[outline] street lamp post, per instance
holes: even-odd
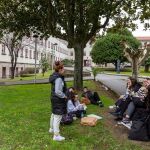
[[[37,45],[38,39],[38,35],[34,35],[33,37],[35,38],[35,62],[34,75],[34,84],[36,84],[36,70],[37,56]]]
[[[52,53],[52,73],[54,69],[53,70],[54,59],[55,49],[54,51],[54,46],[57,46],[59,44],[55,43],[53,44]]]

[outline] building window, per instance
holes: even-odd
[[[53,43],[51,43],[51,49],[53,49]]]
[[[25,57],[28,58],[28,49],[26,49],[25,52]]]
[[[11,77],[12,72],[11,68],[13,67],[9,67],[9,77]]]
[[[21,71],[23,71],[23,67],[21,67]]]
[[[20,57],[23,57],[23,49],[21,49],[21,52]]]
[[[38,59],[39,53],[37,51],[37,61]]]
[[[33,51],[33,59],[35,59],[35,51]]]
[[[72,51],[70,55],[73,56],[73,52]]]
[[[43,45],[43,39],[41,39],[40,42],[41,45]]]
[[[84,56],[86,56],[86,51],[84,51]]]
[[[6,67],[2,67],[2,78],[6,78]]]
[[[47,40],[45,40],[45,48],[47,48]]]
[[[2,45],[2,55],[6,55],[5,49],[5,45],[3,43]]]
[[[48,48],[50,48],[50,41],[48,41]]]
[[[30,59],[32,59],[32,50],[30,50]]]

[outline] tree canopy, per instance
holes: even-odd
[[[101,63],[111,63],[116,64],[118,59],[122,62],[125,61],[124,53],[123,51],[123,47],[121,43],[121,41],[126,41],[135,49],[137,49],[139,47],[140,43],[137,39],[133,37],[131,32],[126,29],[121,29],[123,30],[118,30],[118,34],[117,32],[107,32],[109,33],[105,36],[98,39],[97,40],[91,52],[91,57],[92,55],[93,62],[100,64]]]
[[[150,4],[149,0],[103,0],[31,0],[26,1],[20,0],[0,0],[0,28],[9,30],[10,31],[18,31],[21,33],[29,35],[32,32],[39,33],[43,37],[47,37],[51,35],[68,41],[68,47],[74,48],[75,52],[75,69],[74,84],[76,88],[82,88],[83,82],[82,83],[83,60],[83,51],[88,41],[96,35],[100,30],[105,29],[108,24],[110,20],[116,21],[122,17],[121,22],[124,22],[124,26],[131,26],[133,24],[133,20],[140,18],[143,22],[144,18],[149,19],[149,8]]]

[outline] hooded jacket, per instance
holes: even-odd
[[[49,81],[51,84],[51,97],[52,109],[52,113],[55,114],[59,115],[66,114],[67,110],[67,103],[65,97],[64,99],[66,90],[66,84],[64,80],[64,76],[63,76],[56,72],[55,72],[50,76]]]

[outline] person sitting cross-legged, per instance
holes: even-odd
[[[76,95],[73,93],[72,93],[69,100],[68,99],[67,106],[67,113],[71,113],[74,117],[80,118],[86,113],[86,109],[85,111],[86,107],[85,104],[80,104],[77,93]]]

